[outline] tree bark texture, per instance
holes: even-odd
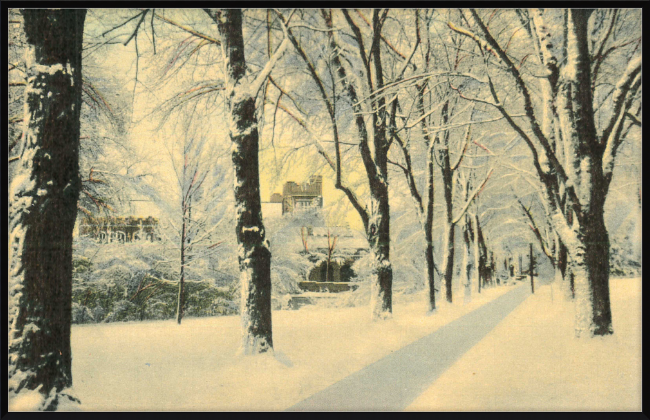
[[[560,75],[558,102],[558,115],[567,158],[566,173],[580,201],[580,214],[576,214],[570,232],[561,225],[557,230],[566,246],[573,275],[576,309],[575,335],[603,335],[612,333],[611,312],[609,294],[609,239],[604,220],[604,206],[607,189],[606,177],[603,171],[603,151],[596,134],[591,86],[590,61],[588,38],[588,21],[591,10],[573,9],[567,12],[567,62]]]
[[[435,281],[435,268],[433,238],[434,208],[435,193],[434,174],[434,165],[435,157],[434,144],[428,133],[424,107],[424,91],[423,87],[418,87],[419,110],[422,117],[421,128],[423,137],[428,147],[427,160],[427,199],[424,228],[426,243],[425,258],[427,270],[427,280],[429,288],[429,312],[435,311],[436,307],[435,294],[436,296]]]
[[[222,46],[226,60],[226,92],[230,137],[233,144],[232,159],[235,171],[235,181],[234,192],[236,211],[236,235],[239,246],[239,260],[241,291],[241,317],[243,332],[241,352],[249,355],[273,350],[271,308],[271,255],[265,235],[261,212],[259,169],[259,136],[254,93],[245,81],[246,63],[245,59],[241,9],[227,9],[217,13],[217,21],[222,40]]]
[[[443,146],[439,148],[439,159],[441,167],[445,205],[445,219],[446,224],[445,235],[445,253],[443,259],[444,275],[446,295],[447,302],[451,303],[453,299],[453,294],[452,287],[454,262],[455,246],[454,242],[455,238],[455,223],[453,223],[453,172],[450,161],[447,133],[446,131],[443,137]],[[446,117],[447,113],[448,101],[443,106],[443,125],[447,122]]]
[[[378,208],[375,214],[371,217],[369,227],[367,233],[370,247],[375,257],[375,266],[373,272],[374,275],[371,281],[371,317],[373,320],[391,318],[392,314],[392,280],[393,276],[390,258],[389,209],[388,196],[387,187],[386,191],[378,194]]]
[[[62,396],[76,400],[64,391],[72,385],[70,336],[72,280],[72,243],[81,183],[79,172],[79,141],[82,73],[81,62],[83,31],[86,10],[49,10],[27,9],[23,11],[27,41],[27,78],[24,131],[19,165],[10,188],[9,291],[8,337],[9,341],[8,363],[9,393],[10,399],[22,390],[38,390],[43,396],[41,410],[55,410]]]

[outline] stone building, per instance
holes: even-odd
[[[283,188],[282,201],[282,214],[296,211],[300,211],[315,207],[323,208],[322,183],[322,176],[318,175],[314,175],[309,178],[309,183],[299,184],[292,181],[286,182]],[[279,194],[272,195],[272,199],[278,199]]]
[[[159,223],[158,219],[151,217],[136,217],[132,216],[122,217],[117,216],[97,217],[88,216],[82,219],[79,228],[79,235],[91,237],[100,243],[147,241],[153,242],[159,240],[156,232]]]
[[[262,212],[264,219],[274,218],[279,217],[285,214],[304,211],[310,209],[323,207],[322,182],[322,176],[318,175],[314,175],[309,178],[309,182],[301,184],[291,181],[286,182],[283,187],[283,193],[273,193],[268,202],[262,202]]]

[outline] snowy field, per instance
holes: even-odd
[[[329,308],[306,306],[296,311],[273,311],[275,356],[237,356],[240,337],[239,316],[185,319],[181,326],[169,321],[74,325],[72,329],[73,370],[74,390],[86,410],[281,410],[289,407],[352,373],[431,332],[510,290],[512,286],[486,289],[469,303],[448,304],[440,301],[438,312],[426,317],[426,294],[395,297],[393,320],[376,323],[369,322],[369,307],[343,308]]]
[[[401,303],[396,296],[393,321],[370,323],[367,307],[343,308],[304,307],[296,311],[277,311],[273,312],[275,356],[238,356],[239,320],[237,316],[186,319],[180,327],[172,321],[159,321],[72,326],[74,392],[81,399],[83,410],[283,410],[298,402],[510,290],[512,285],[486,290],[467,304],[441,304],[435,316],[424,316],[426,304],[422,294],[409,303]],[[572,337],[573,306],[562,301],[557,286],[541,286],[478,344],[463,356],[407,409],[414,410],[641,410],[641,279],[615,279],[610,282],[615,335],[591,340],[577,340]]]
[[[494,410],[635,411],[641,411],[641,278],[629,279],[614,279],[610,281],[614,335],[590,340],[572,338],[573,306],[562,301],[556,286],[542,286],[516,309],[476,346],[471,349],[448,370],[410,406],[407,410],[448,410],[453,411]]]

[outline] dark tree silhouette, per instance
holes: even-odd
[[[72,279],[72,239],[81,184],[79,173],[79,141],[82,74],[81,61],[83,31],[86,9],[57,10],[25,9],[23,13],[27,47],[27,75],[25,129],[21,142],[20,161],[10,188],[9,293],[9,398],[25,390],[37,390],[44,396],[38,408],[42,410],[55,410],[62,396],[76,400],[64,391],[72,385],[70,335]]]

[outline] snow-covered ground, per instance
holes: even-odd
[[[439,378],[433,385],[411,404],[408,410],[448,410],[452,411],[497,410],[585,410],[641,410],[641,278],[629,279],[614,279],[610,281],[614,335],[592,339],[575,339],[572,334],[573,306],[563,301],[556,286],[542,286],[478,344],[471,349]]]
[[[171,321],[73,325],[72,332],[74,390],[86,410],[283,410],[354,372],[429,333],[510,290],[512,285],[485,290],[469,303],[448,304],[439,301],[439,309],[434,315],[426,316],[426,294],[395,296],[394,319],[375,323],[369,321],[369,307],[341,308],[327,308],[320,306],[306,306],[296,311],[273,311],[273,319],[275,356],[237,356],[240,337],[239,316],[185,319],[180,327]]]

